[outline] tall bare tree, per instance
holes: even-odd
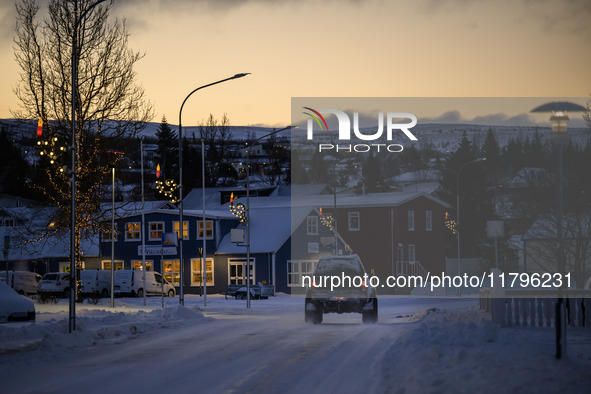
[[[226,175],[229,168],[229,164],[226,160],[229,150],[230,141],[232,138],[232,133],[230,127],[230,121],[226,113],[224,113],[219,123],[211,113],[208,119],[199,126],[199,139],[204,141],[208,171],[207,173],[206,186],[216,186],[220,178]]]
[[[69,179],[71,171],[75,171],[77,181],[76,210],[76,248],[78,252],[80,239],[99,229],[101,218],[100,202],[103,191],[102,185],[110,171],[121,159],[129,142],[152,116],[152,106],[146,100],[143,88],[136,83],[135,65],[144,55],[128,48],[128,33],[124,20],[109,21],[109,12],[115,1],[109,1],[92,9],[80,22],[74,33],[75,21],[96,0],[49,0],[46,17],[37,0],[17,0],[16,7],[15,59],[20,68],[20,82],[14,91],[22,106],[12,114],[17,118],[28,120],[41,118],[43,122],[43,134],[38,143],[47,181],[38,185],[49,200],[60,208],[60,214],[50,232],[65,232],[69,225],[71,199]],[[76,83],[77,87],[75,120],[77,145],[75,169],[67,168],[68,156],[72,154],[71,142],[72,66],[71,59],[73,34],[76,34]]]

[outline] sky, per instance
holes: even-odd
[[[195,88],[245,71],[252,75],[202,90],[193,95],[183,109],[183,125],[198,125],[212,113],[218,119],[226,112],[233,126],[261,125],[279,127],[291,123],[291,97],[580,97],[587,101],[591,92],[591,23],[591,3],[587,0],[503,0],[493,1],[447,0],[390,1],[382,0],[288,0],[279,2],[268,0],[116,0],[111,17],[126,18],[132,49],[146,53],[137,66],[137,79],[154,105],[156,123],[165,115],[171,124],[178,124],[178,112],[183,99]],[[11,0],[3,0],[0,6],[0,118],[8,118],[19,105],[13,91],[19,78],[13,52],[14,6]],[[452,108],[429,114],[433,118],[439,117]],[[486,113],[465,114],[460,117],[490,115]]]

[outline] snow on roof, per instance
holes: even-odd
[[[563,237],[566,239],[572,239],[582,237],[591,238],[591,214],[586,213],[584,214],[565,214],[562,219]],[[557,222],[556,217],[552,214],[543,214],[538,216],[532,225],[527,230],[523,237],[524,240],[532,240],[557,239]]]
[[[115,202],[115,218],[122,218],[139,214],[142,212],[142,201],[130,201],[128,202]],[[145,201],[143,204],[144,208],[144,212],[148,212],[160,210],[177,210],[176,206],[168,201],[164,200],[159,200],[157,201]],[[100,207],[104,213],[105,219],[110,219],[112,210],[112,203],[102,203]]]
[[[535,168],[527,167],[520,170],[511,178],[505,183],[505,186],[511,188],[539,187],[549,187],[551,184],[552,178],[550,174],[544,169],[540,168]]]
[[[398,206],[417,198],[422,197],[426,198],[444,207],[449,205],[429,194],[419,191],[409,191],[407,192],[373,193],[369,193],[361,195],[353,194],[337,194],[336,202],[337,208],[356,207],[391,206]],[[281,196],[272,198],[264,197],[250,197],[250,207],[325,207],[334,205],[334,197],[332,194],[318,195],[303,195],[296,193],[290,197],[286,196]],[[244,197],[238,200],[246,205]]]
[[[296,227],[306,218],[311,209],[299,208],[291,209],[289,206],[285,207],[261,207],[253,208],[251,205],[250,222],[250,231],[251,235],[250,244],[250,253],[276,253],[291,235],[292,229]],[[217,250],[216,254],[243,254],[247,251],[244,246],[239,246],[231,241],[231,236],[229,232],[222,240]],[[246,228],[242,222],[237,228]],[[285,225],[291,222],[291,226]]]
[[[441,172],[438,170],[424,170],[420,171],[416,171],[408,172],[392,177],[392,181],[397,182],[423,182],[432,180],[437,181],[441,179]]]

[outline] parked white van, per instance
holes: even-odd
[[[145,289],[146,295],[160,295],[163,290],[165,296],[174,297],[176,293],[174,286],[169,283],[160,273],[152,271],[132,270],[120,270],[115,271],[114,284],[114,294],[117,296],[132,296],[143,297],[144,291],[144,273],[146,276],[146,284]]]
[[[80,270],[81,292],[81,296],[95,296],[99,295],[100,297],[105,298],[110,296],[111,282],[111,270]]]
[[[0,280],[5,283],[10,287],[14,289],[18,294],[24,295],[37,294],[38,290],[39,282],[41,279],[41,275],[33,272],[25,271],[0,271]]]

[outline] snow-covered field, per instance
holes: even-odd
[[[112,310],[108,300],[97,305],[77,304],[77,332],[68,335],[68,305],[65,299],[57,304],[37,304],[37,323],[0,324],[0,393],[160,393],[164,392],[185,393],[285,393],[331,392],[354,393],[463,393],[591,392],[591,329],[569,329],[568,334],[568,357],[560,362],[554,359],[554,330],[529,328],[498,329],[477,307],[475,299],[380,298],[380,322],[375,325],[362,325],[360,314],[326,315],[322,325],[306,325],[303,320],[303,299],[280,296],[265,300],[253,300],[251,309],[245,309],[245,301],[227,300],[222,296],[209,296],[206,308],[200,296],[185,296],[185,306],[178,306],[178,299],[165,299],[165,308],[161,309],[161,298],[149,298],[145,308],[142,299],[116,299],[116,307]]]

